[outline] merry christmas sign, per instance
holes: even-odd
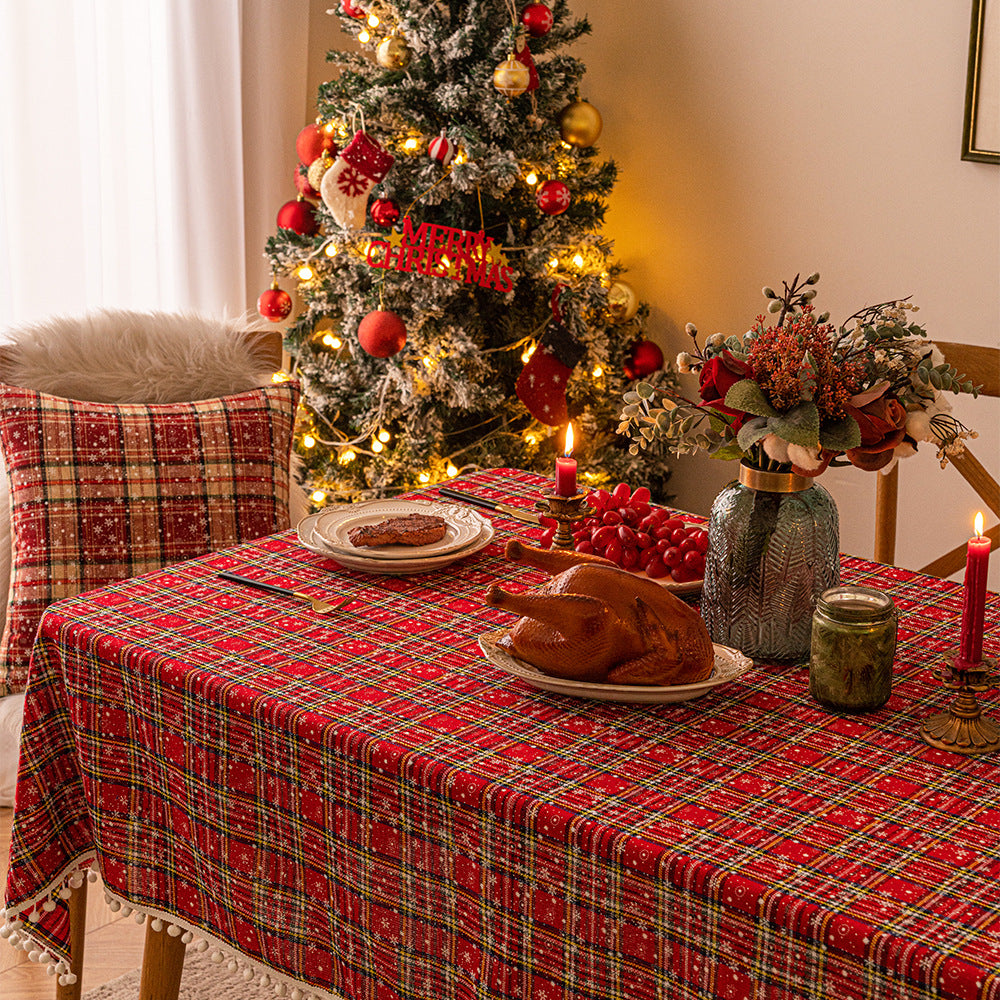
[[[404,217],[402,231],[394,229],[385,239],[372,239],[367,252],[367,263],[374,268],[387,269],[454,280],[504,292],[512,291],[512,270],[502,252],[502,248],[483,233],[425,223],[414,229],[408,217]]]

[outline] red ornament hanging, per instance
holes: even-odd
[[[439,136],[430,142],[428,148],[428,156],[433,159],[439,162],[444,166],[448,166],[452,162],[457,151],[457,146],[455,142],[448,138],[444,130],[442,130]]]
[[[277,224],[279,228],[291,230],[301,235],[308,236],[316,232],[318,226],[313,205],[309,202],[301,199],[285,202],[277,214]]]
[[[358,329],[358,338],[360,346],[371,356],[379,358],[386,358],[397,354],[406,343],[406,327],[401,318],[393,312],[384,310],[376,310],[365,316],[360,323]]]
[[[319,192],[309,182],[308,175],[303,172],[301,168],[296,167],[294,174],[295,185],[298,192],[302,197],[313,198],[319,198]]]
[[[550,31],[554,22],[552,11],[544,3],[531,3],[524,8],[521,14],[521,22],[533,37],[542,37]]]
[[[627,378],[633,380],[645,376],[662,369],[664,362],[664,355],[659,346],[648,340],[641,338],[632,345],[629,357],[624,364],[624,371]]]
[[[536,202],[540,210],[549,216],[556,216],[566,211],[570,204],[570,191],[566,184],[557,180],[549,180],[539,186],[536,195]]]
[[[325,151],[332,156],[336,156],[337,147],[333,135],[317,124],[313,123],[304,127],[297,136],[296,143],[296,151],[300,161],[303,165],[308,166]]]
[[[281,322],[290,314],[292,307],[292,300],[289,294],[280,288],[275,280],[271,287],[259,296],[257,304],[258,313],[263,317],[273,322]]]
[[[528,84],[526,90],[529,94],[538,89],[540,82],[539,75],[530,52],[528,48],[526,39],[522,36],[518,36],[515,42],[514,49],[513,58],[528,70]]]
[[[341,10],[345,15],[359,19],[366,17],[366,11],[360,5],[353,2],[353,0],[341,0]]]
[[[376,225],[385,228],[389,228],[393,226],[400,216],[400,210],[397,204],[394,200],[384,197],[380,197],[371,205],[371,216]]]

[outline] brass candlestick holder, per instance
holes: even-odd
[[[552,544],[554,548],[569,549],[574,548],[571,525],[594,513],[594,509],[586,505],[586,493],[579,493],[569,498],[553,493],[548,493],[535,503],[536,508],[558,523]]]
[[[924,741],[935,748],[964,755],[980,755],[1000,750],[1000,729],[994,721],[983,714],[974,693],[992,689],[996,684],[997,658],[985,658],[979,663],[957,668],[957,658],[951,658],[943,669],[934,673],[944,686],[956,692],[955,698],[945,711],[930,716],[921,724],[920,735]]]

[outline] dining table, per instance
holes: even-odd
[[[482,638],[512,626],[516,616],[484,600],[491,584],[516,592],[542,585],[545,573],[504,556],[510,539],[536,543],[544,529],[507,513],[487,513],[493,533],[489,543],[462,558],[413,573],[370,573],[307,546],[295,528],[56,602],[41,619],[27,688],[3,934],[52,966],[63,986],[74,985],[72,895],[93,868],[110,898],[183,948],[209,949],[227,973],[270,986],[278,996],[356,1000],[816,1000],[1000,1000],[1000,759],[938,750],[920,739],[920,723],[950,701],[937,673],[959,643],[963,586],[854,556],[841,556],[841,580],[890,595],[899,615],[892,693],[886,706],[863,715],[829,711],[810,697],[808,663],[753,662],[742,674],[685,699],[638,703],[548,691],[483,655]],[[501,467],[462,475],[447,485],[530,513],[553,481],[535,473]],[[339,605],[320,615],[306,601],[259,591],[219,576],[231,571]],[[1000,654],[1000,596],[986,595],[984,654]],[[999,715],[994,691],[979,695],[985,713]],[[435,486],[407,497],[438,502]]]

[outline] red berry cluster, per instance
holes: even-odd
[[[587,501],[595,512],[580,522],[573,534],[575,551],[599,555],[630,571],[644,570],[647,576],[657,579],[669,576],[674,582],[683,583],[702,579],[708,542],[707,532],[699,526],[685,522],[665,509],[651,506],[649,489],[640,486],[633,492],[627,484],[619,483],[612,492],[597,490],[588,495]],[[542,544],[548,547],[555,529],[551,529],[543,535]]]

